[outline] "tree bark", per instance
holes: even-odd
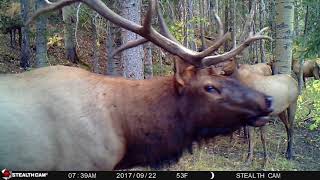
[[[259,11],[260,17],[259,15],[260,19],[259,28],[261,30],[264,26],[266,17],[265,4],[264,0],[261,0],[259,4]],[[264,63],[266,62],[265,47],[265,45],[264,40],[260,40],[260,50],[261,62]]]
[[[248,34],[247,32],[251,31],[252,29],[252,20],[254,17],[256,4],[256,0],[250,0],[248,4],[249,13],[246,18],[246,21],[243,27],[243,31],[240,37],[240,38],[239,42],[241,43],[247,38]],[[251,45],[250,47],[244,50],[243,49],[242,55],[243,53],[243,57],[240,59],[242,63],[247,63],[247,65],[250,61],[250,53]]]
[[[37,28],[36,31],[37,34],[36,39],[36,67],[43,67],[48,66],[47,47],[46,29],[47,23],[47,18],[45,15],[41,15],[41,16],[37,18],[36,23]],[[44,8],[45,2],[42,0],[37,0],[36,3],[36,9],[41,9],[43,6]]]
[[[189,21],[193,18],[193,8],[194,0],[188,0],[188,4],[187,2],[188,7],[187,18],[188,19],[187,24],[188,22],[187,27],[187,35],[186,37],[193,40],[194,39],[195,39],[194,33],[190,33],[190,32],[194,32],[194,27],[192,22]],[[186,47],[193,49],[191,50],[196,50],[196,46],[194,41],[188,41],[188,46]]]
[[[146,49],[147,51],[145,61],[145,79],[151,79],[153,76],[153,65],[152,58],[153,60],[152,53],[152,43],[150,42],[146,44]]]
[[[230,17],[231,15],[230,21],[231,19],[230,23],[230,27],[232,42],[232,48],[235,48],[236,46],[236,2],[235,0],[231,0],[231,4],[230,2],[231,7],[230,7],[231,9],[230,14],[231,12]]]
[[[225,3],[225,9],[224,26],[225,24],[224,29],[225,27],[224,31],[225,33],[229,31],[229,16],[230,6],[229,8],[230,4],[230,0],[226,0]],[[224,46],[224,51],[226,52],[230,50],[230,46],[228,42],[229,41],[227,41]]]
[[[204,27],[205,29],[204,25],[205,27],[204,22],[205,17],[204,14],[204,0],[199,0],[200,18],[200,30],[201,46],[201,50],[202,50],[206,49],[205,40],[205,34],[204,30],[205,32]]]
[[[26,69],[29,67],[30,67],[30,51],[31,53],[30,47],[29,30],[29,26],[23,26],[21,32],[22,30],[22,42],[21,53],[21,57],[20,66]],[[21,0],[21,13],[23,22],[25,22],[28,20],[29,14],[29,0]]]
[[[71,4],[70,6],[65,6],[62,10],[64,26],[64,35],[65,51],[66,59],[73,63],[78,63],[79,60],[76,52],[75,39],[75,30],[74,26],[75,22],[73,15],[73,12],[74,8]]]
[[[124,72],[123,73],[124,77],[132,79],[142,79],[144,78],[143,67],[143,50],[142,46],[138,46],[127,50],[122,53],[122,60],[124,68]],[[137,23],[141,25],[141,0],[122,0],[121,4],[122,6],[122,16],[127,19]],[[122,42],[123,44],[131,40],[134,40],[140,38],[138,35],[129,31],[122,29],[121,34],[122,38]]]
[[[181,8],[182,8],[181,14],[183,22],[183,43],[185,47],[189,47],[188,31],[188,17],[187,13],[188,15],[187,9],[188,5],[187,1],[183,1],[182,4]]]
[[[96,25],[97,27],[97,14],[93,14],[93,17],[91,18],[92,32],[92,36],[93,40],[92,38],[93,48],[92,46],[93,54],[93,64],[92,71],[96,73],[99,73],[99,48],[97,42],[98,44],[98,33]]]
[[[306,7],[305,21],[304,24],[305,22],[304,27],[304,35],[306,35],[307,34],[308,24],[309,8],[308,4]]]
[[[292,55],[293,43],[293,38],[294,16],[294,1],[292,0],[278,0],[280,1],[276,1],[276,33],[275,56],[275,62],[274,73],[277,74],[291,74]]]
[[[106,44],[107,62],[106,74],[112,76],[122,76],[123,72],[121,60],[121,54],[118,54],[112,58],[111,55],[114,50],[116,46],[116,45],[121,44],[122,39],[121,38],[121,34],[119,28],[115,25],[109,21],[107,21],[106,24],[106,31],[107,35],[106,40],[105,46]],[[108,7],[119,10],[114,7],[119,7],[121,2],[117,1],[108,1],[107,4]]]

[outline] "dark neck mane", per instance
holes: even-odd
[[[126,135],[127,147],[125,156],[118,164],[115,169],[120,169],[129,168],[135,166],[146,166],[157,167],[164,163],[169,163],[172,161],[177,161],[187,147],[191,146],[193,130],[191,128],[193,123],[187,119],[184,119],[182,114],[178,111],[179,98],[174,87],[174,82],[171,76],[152,80],[143,82],[134,88],[138,95],[128,102],[134,104],[134,109],[128,109],[124,112],[129,119],[126,119],[126,123],[124,131]]]

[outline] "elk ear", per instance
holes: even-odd
[[[179,58],[175,58],[174,64],[175,74],[175,80],[179,93],[181,93],[183,88],[186,86],[191,79],[191,78],[195,76],[196,72],[196,71],[195,67],[191,65],[186,63]]]

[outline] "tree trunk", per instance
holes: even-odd
[[[153,76],[153,65],[152,58],[153,60],[152,53],[152,42],[151,44],[150,42],[146,44],[146,49],[147,51],[145,61],[145,79],[151,79]]]
[[[106,24],[106,31],[107,35],[106,40],[105,46],[106,44],[107,62],[106,74],[112,76],[122,76],[123,73],[121,59],[121,54],[118,54],[112,58],[111,55],[117,45],[121,44],[122,39],[121,38],[121,33],[118,27],[109,21],[107,21]],[[107,4],[108,7],[118,10],[114,7],[119,7],[120,5],[120,1],[108,1]]]
[[[304,27],[304,36],[307,34],[308,24],[309,8],[308,4],[306,7],[305,21],[304,24],[305,22]]]
[[[41,16],[37,18],[36,23],[37,28],[36,31],[37,34],[36,39],[36,67],[43,67],[48,66],[47,49],[46,27],[47,25],[47,18],[45,15],[41,15]],[[43,6],[44,8],[45,2],[42,0],[37,0],[36,3],[36,9],[41,9]]]
[[[20,66],[24,68],[25,69],[27,69],[27,67],[30,67],[30,47],[29,30],[29,26],[23,26],[21,32],[22,30],[22,42],[21,53],[21,57]],[[23,22],[25,22],[28,20],[29,14],[29,0],[21,0],[21,13]]]
[[[205,17],[204,14],[204,0],[199,0],[200,18],[200,30],[201,46],[201,50],[202,50],[206,49],[205,40],[205,36],[204,27],[205,29],[204,25],[205,27],[204,22]]]
[[[122,68],[120,54],[115,55],[117,56],[111,57],[111,55],[115,48],[114,48],[116,44],[119,44],[116,42],[120,42],[122,40],[115,38],[121,36],[119,32],[116,31],[118,28],[108,21],[107,22],[107,34],[106,43],[107,59],[107,65],[106,74],[112,76],[122,76],[123,73]]]
[[[111,28],[111,24],[108,20],[107,23],[107,32],[106,43],[107,56],[108,54],[107,63],[106,74],[112,76],[116,76],[116,71],[115,66],[116,68],[114,57],[111,57],[111,55],[114,50],[113,43],[114,45],[113,35],[112,26]]]
[[[224,31],[225,33],[229,31],[229,13],[230,9],[229,11],[230,7],[229,9],[230,3],[229,4],[230,0],[226,0],[225,3],[225,9],[224,26],[225,24],[224,29],[225,27]],[[229,43],[228,42],[227,40],[224,46],[224,50],[225,52],[229,51],[230,47]]]
[[[231,8],[230,15],[231,16],[230,21],[230,28],[232,40],[232,48],[235,48],[236,46],[236,4],[235,0],[231,0],[231,4],[230,2],[231,7],[229,8]]]
[[[91,18],[92,32],[92,37],[93,37],[92,41],[93,45],[92,49],[93,51],[93,62],[92,71],[96,73],[99,73],[99,48],[97,42],[98,44],[98,37],[97,26],[96,28],[97,24],[97,14],[93,14],[93,17]]]
[[[187,1],[183,1],[182,8],[183,10],[182,11],[183,27],[183,34],[184,40],[183,38],[183,43],[185,47],[189,47],[188,31],[188,18],[187,13],[188,15],[187,9],[187,5],[188,7]]]
[[[190,32],[194,32],[194,27],[192,22],[189,21],[193,18],[193,6],[194,0],[188,0],[188,4],[187,2],[188,7],[187,20],[188,18],[187,24],[188,22],[187,27],[187,36],[185,37],[189,37],[188,38],[193,40],[194,38],[195,40],[194,33],[190,33]],[[196,46],[194,41],[190,41],[190,43],[188,40],[188,48],[191,48],[192,50],[196,50]]]
[[[246,39],[248,35],[248,33],[245,33],[252,30],[252,20],[254,17],[256,4],[256,0],[250,0],[248,5],[249,13],[246,18],[246,21],[243,27],[243,31],[240,37],[240,43],[244,42],[245,38]],[[247,63],[247,65],[250,61],[250,54],[249,50],[251,49],[251,45],[250,48],[245,49],[242,53],[243,55],[244,56],[240,59],[242,63]]]
[[[216,21],[214,17],[214,13],[215,13],[219,14],[218,1],[219,0],[213,0],[211,3],[211,10],[212,8],[210,16],[211,16],[211,17],[210,21],[212,25],[212,29],[215,31],[212,31],[218,33],[219,29],[216,27],[218,27],[218,23]]]
[[[71,4],[70,6],[66,6],[62,8],[63,19],[64,25],[64,39],[65,47],[66,59],[73,63],[78,63],[79,60],[76,52],[75,39],[75,30],[74,26],[75,22],[73,14],[74,8]]]
[[[276,33],[275,56],[275,62],[274,73],[277,74],[291,74],[292,54],[293,42],[294,8],[294,1],[292,0],[278,0],[280,1],[276,1]]]
[[[124,77],[132,79],[142,79],[144,78],[143,67],[143,48],[142,46],[138,46],[127,50],[122,53],[122,60],[124,68],[124,72],[123,73]],[[122,16],[127,19],[137,23],[141,25],[141,0],[122,0],[121,4],[122,6]],[[139,39],[138,35],[129,31],[122,29],[121,35],[122,37],[122,42],[123,44],[131,40]]]
[[[259,15],[260,19],[259,28],[260,30],[264,27],[266,14],[265,8],[265,4],[264,0],[261,0],[259,4],[259,11],[260,17]],[[266,58],[265,51],[266,51],[265,49],[264,40],[260,40],[260,50],[261,62],[264,63],[266,62]]]
[[[270,0],[269,4],[269,8],[271,12],[269,14],[269,22],[271,29],[271,37],[275,39],[276,37],[276,27],[274,19],[275,15],[276,17],[275,7],[274,9],[275,5],[275,0]],[[272,61],[276,60],[275,59],[274,57],[275,55],[274,51],[275,49],[275,44],[272,40],[270,43],[272,57]],[[274,69],[274,63],[273,65],[273,71]]]

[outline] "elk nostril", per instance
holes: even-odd
[[[268,109],[268,111],[269,109],[271,113],[273,110],[272,106],[273,98],[271,96],[267,96],[265,99],[266,106]]]

